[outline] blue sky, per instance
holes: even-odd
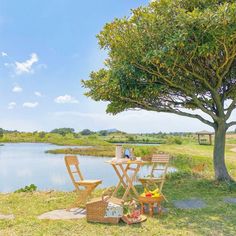
[[[27,0],[16,1],[10,0],[0,0],[0,92],[0,127],[7,129],[15,129],[24,131],[43,130],[50,130],[57,127],[72,127],[78,130],[85,128],[95,130],[115,128],[130,132],[189,131],[195,131],[208,128],[199,122],[194,120],[173,115],[142,111],[135,111],[125,112],[114,117],[105,113],[106,104],[101,102],[95,102],[84,96],[84,90],[81,86],[81,79],[88,79],[91,71],[102,67],[106,54],[99,49],[95,35],[102,29],[103,25],[116,17],[129,16],[131,8],[135,8],[141,5],[147,4],[148,0],[97,0],[89,1],[67,0],[37,0],[33,1]]]

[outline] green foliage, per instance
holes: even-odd
[[[93,135],[89,135],[88,139],[91,140],[97,140],[98,138],[95,134]]]
[[[106,130],[101,130],[100,132],[99,130],[99,135],[103,136],[107,136],[108,135],[108,131]]]
[[[28,186],[26,186],[23,188],[21,188],[15,191],[15,193],[28,192],[33,192],[37,190],[37,186],[33,184],[32,184]]]
[[[0,138],[3,138],[4,132],[4,131],[1,127],[0,129]]]
[[[63,136],[65,136],[67,134],[72,134],[76,131],[72,128],[58,128],[51,131],[51,133],[54,133],[59,134]]]
[[[39,138],[43,139],[45,137],[46,133],[47,132],[40,131],[42,132],[38,132],[38,134]]]
[[[96,100],[110,101],[107,111],[115,114],[124,110],[137,107],[151,110],[172,111],[170,104],[193,109],[199,108],[204,102],[193,95],[206,96],[209,92],[208,82],[214,90],[219,84],[223,86],[221,79],[230,86],[234,86],[232,79],[236,70],[232,61],[236,56],[235,52],[236,8],[236,3],[232,1],[222,1],[214,0],[208,1],[198,0],[192,1],[180,0],[174,1],[170,0],[154,1],[146,7],[141,7],[133,11],[132,18],[115,19],[112,23],[106,24],[103,30],[98,36],[101,47],[109,51],[109,57],[106,61],[106,69],[91,73],[91,80],[83,82],[85,86],[91,90],[86,94]],[[228,92],[225,98],[235,97],[234,92]],[[183,99],[183,102],[170,100],[178,97]],[[212,72],[214,76],[208,76]]]
[[[136,140],[135,139],[133,136],[129,136],[128,139],[128,141],[132,142]]]
[[[83,135],[90,135],[94,133],[92,131],[88,129],[85,129],[80,132],[82,136]]]
[[[97,157],[95,156],[102,157],[114,157],[115,155],[115,147],[113,146],[96,146],[98,147],[80,148],[69,148],[63,149],[47,150],[46,153],[57,154],[76,154],[87,156],[92,156]]]
[[[16,132],[18,133],[12,132],[7,132],[9,133],[4,133],[4,137],[1,140],[1,142],[10,142],[14,143],[15,142],[34,142],[51,143],[61,145],[70,145],[89,146],[93,146],[100,145],[104,146],[109,145],[106,141],[104,141],[101,139],[97,139],[97,137],[91,137],[91,138],[84,136],[81,137],[79,134],[73,133],[68,133],[64,135],[64,136],[58,133],[34,132],[35,133]]]
[[[182,138],[177,136],[170,136],[169,138],[168,136],[166,143],[169,144],[176,144],[181,145],[183,142]]]
[[[109,134],[103,138],[105,140],[112,143],[131,143],[150,144],[158,144],[165,143],[166,141],[166,137],[170,135],[164,134],[153,133],[151,134],[134,134],[116,133],[111,133],[113,134]]]
[[[170,173],[167,174],[167,179],[170,180],[181,180],[185,178],[189,178],[192,177],[191,172],[189,171],[183,170],[185,171],[181,170],[178,170],[178,171]]]
[[[145,160],[145,158],[149,158],[151,157],[153,153],[157,152],[158,148],[155,146],[132,146],[134,149],[134,153],[136,157],[143,157]]]
[[[225,182],[227,186],[229,191],[232,192],[236,192],[236,183],[233,181],[227,181]]]

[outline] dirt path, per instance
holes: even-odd
[[[231,147],[230,151],[235,152],[236,152],[236,145],[234,144],[227,144],[227,146],[231,146],[232,148]]]
[[[232,150],[230,151],[236,152],[236,147],[229,150]]]

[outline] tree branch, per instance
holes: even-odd
[[[162,112],[171,113],[183,116],[197,119],[206,124],[212,127],[214,127],[214,123],[209,121],[205,119],[201,116],[196,114],[193,114],[185,112],[179,110],[171,109],[166,109],[168,110],[159,111]]]
[[[212,127],[214,127],[214,123],[209,121],[205,119],[201,116],[197,114],[193,114],[181,111],[177,109],[172,108],[167,106],[168,107],[155,107],[151,104],[146,103],[134,100],[134,99],[126,97],[121,97],[119,98],[123,100],[126,102],[130,102],[135,104],[140,108],[148,110],[150,110],[158,112],[170,113],[179,115],[183,116],[197,119],[206,124]]]
[[[209,110],[204,107],[195,94],[191,93],[190,91],[183,88],[183,86],[179,86],[166,78],[160,71],[155,71],[148,69],[142,65],[137,63],[134,63],[135,66],[141,70],[142,70],[148,73],[156,76],[159,78],[160,78],[166,82],[169,86],[184,92],[185,93],[192,98],[198,108],[210,116],[211,116],[212,119],[216,121],[218,118],[213,112]],[[206,81],[203,77],[202,79],[205,81]],[[185,70],[187,70],[186,68]]]
[[[231,127],[232,126],[236,125],[236,121],[233,121],[227,124],[227,128]]]
[[[226,118],[227,121],[230,116],[232,112],[236,107],[236,98],[235,98],[230,105],[227,110],[227,112],[225,116]]]
[[[199,74],[193,70],[191,70],[183,66],[179,65],[178,66],[179,68],[184,70],[188,73],[191,74],[200,81],[203,82],[204,85],[208,88],[212,95],[212,97],[214,100],[218,108],[218,110],[221,114],[222,116],[224,115],[223,112],[223,107],[221,103],[219,94],[218,94],[216,89],[214,89],[208,81],[203,77]]]

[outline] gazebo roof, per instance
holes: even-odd
[[[203,130],[203,131],[198,132],[195,134],[200,135],[213,135],[213,133],[208,131]]]

